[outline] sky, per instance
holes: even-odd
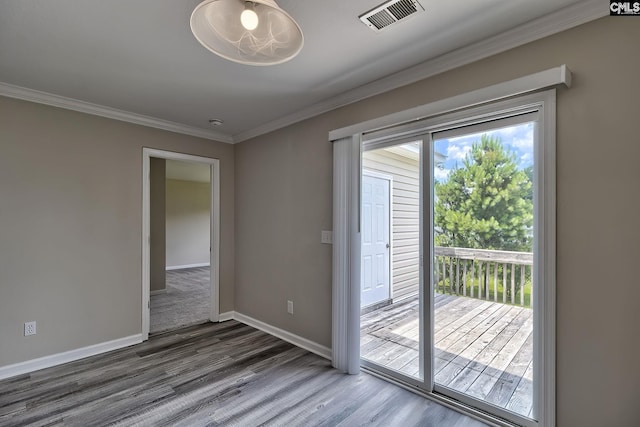
[[[531,122],[504,128],[447,139],[435,140],[435,151],[447,156],[443,168],[435,168],[434,172],[436,180],[442,182],[446,181],[451,170],[456,167],[456,163],[461,168],[464,158],[471,149],[473,143],[478,142],[483,134],[498,137],[506,148],[516,153],[516,157],[518,164],[518,168],[523,169],[533,165],[533,140],[534,124]]]

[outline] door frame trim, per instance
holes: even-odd
[[[220,315],[219,303],[220,297],[219,281],[220,277],[220,165],[219,159],[143,147],[142,188],[142,270],[141,293],[141,333],[143,342],[148,339],[150,326],[150,158],[153,157],[168,160],[188,161],[208,164],[210,168],[210,189],[211,193],[210,210],[210,241],[211,245],[210,256],[210,320],[218,323]]]

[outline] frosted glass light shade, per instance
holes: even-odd
[[[254,10],[258,17],[258,26],[253,30],[249,30],[244,27],[241,21],[241,15],[245,8],[245,0],[205,0],[196,7],[191,16],[191,30],[198,41],[206,48],[212,52],[226,59],[243,64],[262,66],[283,63],[295,57],[301,51],[304,41],[302,31],[296,22],[272,0],[252,0]]]

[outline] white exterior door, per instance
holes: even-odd
[[[362,178],[362,238],[361,253],[362,257],[361,268],[361,307],[367,306],[390,299],[390,180],[381,177],[369,175],[365,173]]]

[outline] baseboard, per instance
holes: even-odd
[[[167,291],[166,287],[165,289],[153,290],[150,291],[150,295],[152,296],[154,295],[165,294]]]
[[[220,312],[218,321],[221,322],[229,321],[234,319],[235,313],[234,311],[230,311],[228,312],[221,313]]]
[[[186,264],[186,265],[166,266],[166,271],[183,269],[201,267],[209,267],[211,263],[206,263]]]
[[[55,354],[10,365],[0,367],[0,380],[24,374],[78,360],[88,357],[134,345],[142,342],[142,334],[137,334],[130,336],[121,338],[110,341]]]
[[[74,361],[141,343],[143,341],[141,333],[110,341],[55,354],[10,365],[0,367],[0,380],[28,373]],[[219,322],[229,321],[233,319],[253,327],[327,359],[331,359],[331,349],[312,341],[235,311],[220,313]]]
[[[331,359],[332,354],[330,348],[321,345],[317,343],[284,330],[268,324],[236,311],[234,314],[234,319],[288,342],[318,355],[327,359]]]

